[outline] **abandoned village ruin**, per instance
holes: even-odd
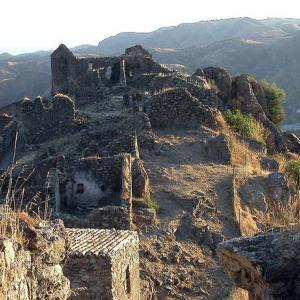
[[[38,97],[33,100],[26,98],[0,109],[0,168],[4,171],[16,158],[17,162],[15,180],[26,187],[20,206],[28,206],[34,198],[33,210],[45,210],[45,199],[54,219],[62,220],[43,221],[32,224],[25,217],[21,223],[27,243],[23,248],[8,240],[0,240],[0,260],[5,267],[0,269],[0,274],[10,278],[0,291],[0,298],[17,299],[18,293],[24,299],[148,300],[155,299],[219,299],[227,294],[232,283],[218,266],[218,254],[229,276],[237,286],[249,291],[249,300],[297,299],[299,279],[295,273],[287,277],[287,267],[299,262],[299,247],[294,246],[292,255],[285,260],[275,255],[276,266],[270,264],[271,250],[284,252],[281,242],[292,241],[298,245],[298,234],[292,231],[285,233],[271,231],[251,238],[244,237],[243,218],[252,207],[262,212],[268,211],[268,204],[274,199],[287,204],[295,193],[286,176],[279,169],[278,162],[267,157],[267,153],[300,153],[300,140],[293,134],[284,132],[271,121],[264,92],[259,82],[250,75],[231,76],[223,68],[213,67],[198,69],[193,75],[170,70],[154,61],[150,53],[138,45],[125,50],[123,55],[116,57],[76,57],[65,45],[61,45],[51,54],[52,82],[52,95],[47,98]],[[250,138],[240,137],[250,150],[258,152],[263,175],[242,180],[232,168],[232,146],[229,139],[222,134],[222,114],[228,109],[239,109],[242,113],[250,114],[269,131],[267,144]],[[219,166],[221,175],[229,181],[221,182],[218,188],[226,186],[227,190],[216,193],[210,186],[204,193],[194,181],[197,176],[207,176],[204,186],[210,179],[212,166]],[[162,208],[162,219],[157,216],[159,209],[153,204],[155,196],[172,204]],[[223,204],[218,206],[212,202],[223,197],[228,200],[228,207]],[[193,194],[181,195],[184,184],[192,190]],[[170,181],[175,176],[179,178],[171,192]],[[3,190],[7,191],[10,183],[3,177]],[[260,232],[253,219],[252,234]],[[208,279],[200,272],[211,269]],[[195,174],[191,172],[193,165],[200,166]],[[263,255],[255,246],[262,243]],[[218,291],[214,285],[218,279],[221,283]],[[205,289],[197,286],[207,281]],[[13,281],[15,269],[20,271]]]

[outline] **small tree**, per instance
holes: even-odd
[[[286,95],[284,90],[279,88],[274,82],[272,83],[265,81],[267,80],[263,80],[262,79],[261,84],[264,90],[266,98],[267,106],[270,112],[270,118],[275,124],[280,125],[284,121],[285,115],[285,111],[283,106],[284,100],[285,102]]]

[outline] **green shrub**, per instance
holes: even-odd
[[[265,144],[268,136],[268,132],[260,122],[256,121],[254,117],[250,114],[243,114],[238,110],[227,110],[224,114],[226,122],[228,123],[232,130],[243,136],[249,137],[254,139]]]
[[[159,205],[155,200],[151,198],[148,202],[148,206],[156,211],[156,213],[160,213],[161,211],[161,209]]]
[[[274,83],[267,82],[266,80],[262,80],[261,84],[264,90],[266,98],[267,106],[270,112],[270,118],[274,123],[278,125],[283,123],[285,116],[285,111],[283,105],[284,102],[286,97],[285,90],[281,89]]]
[[[294,159],[292,160],[290,160],[287,164],[286,170],[291,180],[296,184],[299,189],[300,185],[300,160]]]

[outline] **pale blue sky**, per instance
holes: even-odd
[[[185,22],[235,17],[265,18],[270,17],[300,17],[300,0],[286,0],[282,1],[270,0],[180,0],[83,0],[1,0],[0,5],[1,12],[0,23],[0,52],[19,53],[38,50],[54,49],[62,42],[70,47],[82,44],[96,44],[104,38],[125,31],[151,31],[160,27],[174,25]]]

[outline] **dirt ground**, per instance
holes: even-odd
[[[141,263],[144,276],[153,281],[158,299],[228,299],[232,289],[232,284],[223,271],[214,250],[198,241],[189,238],[185,240],[176,236],[176,232],[185,216],[189,216],[197,226],[202,227],[207,225],[211,231],[221,233],[226,239],[240,235],[233,216],[231,183],[233,171],[231,165],[220,165],[208,160],[205,149],[205,140],[213,133],[205,129],[199,130],[164,130],[156,131],[157,137],[156,150],[142,154],[150,180],[152,191],[152,198],[160,207],[157,226],[144,229],[141,233]]]

